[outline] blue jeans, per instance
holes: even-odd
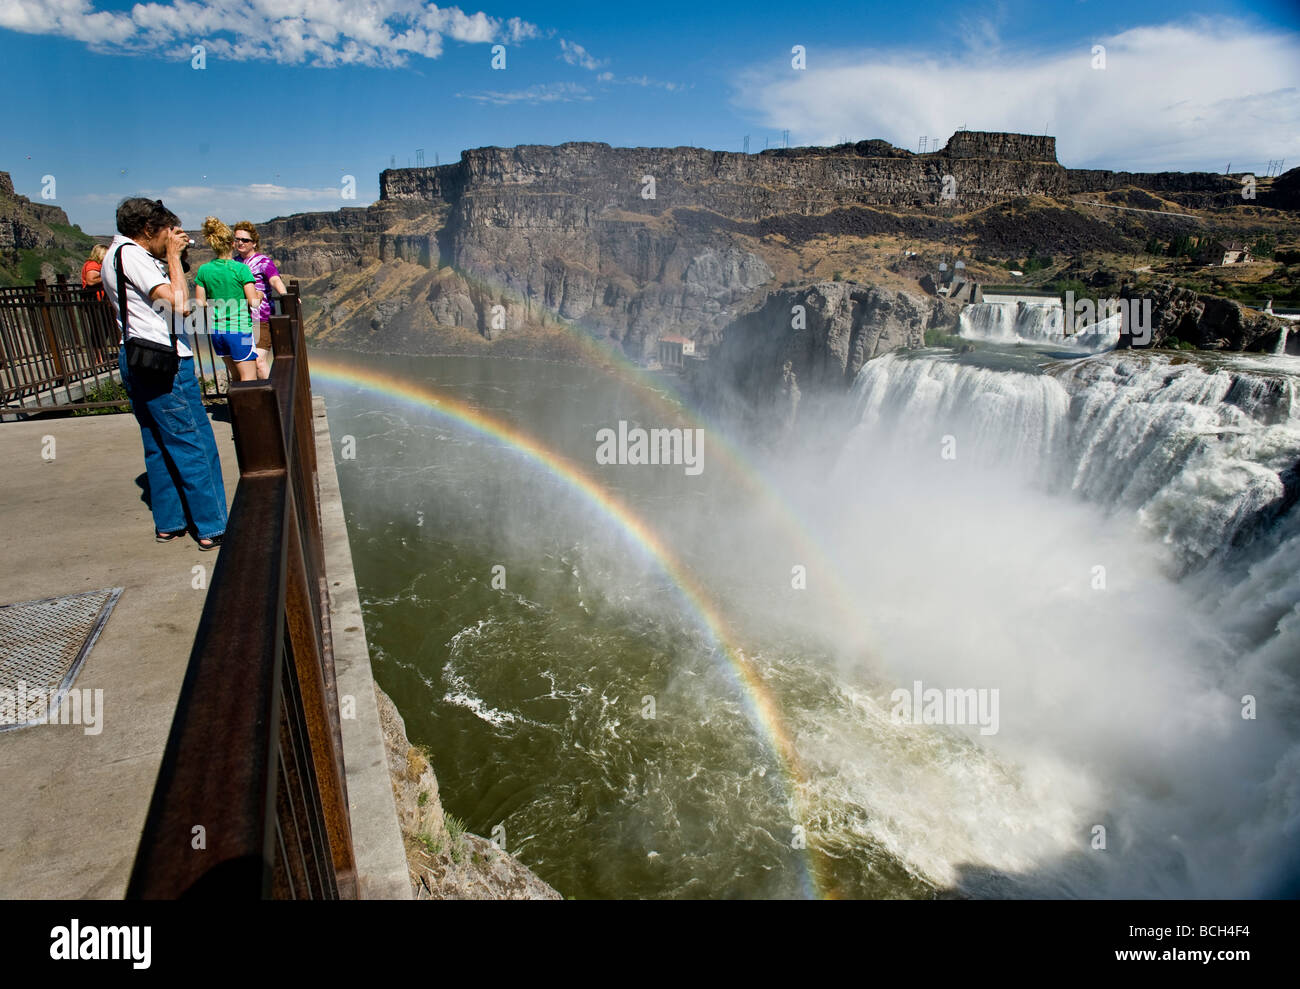
[[[194,372],[194,359],[180,359],[179,369],[168,391],[148,379],[133,381],[127,365],[127,347],[120,349],[119,364],[122,380],[130,396],[133,413],[140,426],[154,522],[158,532],[180,532],[192,523],[197,539],[211,538],[224,534],[227,522],[226,498],[219,455]]]

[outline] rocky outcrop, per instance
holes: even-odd
[[[832,149],[780,149],[753,155],[694,148],[615,148],[603,143],[577,142],[554,146],[467,149],[457,163],[429,168],[386,170],[380,176],[381,200],[442,202],[456,207],[471,198],[503,189],[575,198],[586,211],[585,220],[614,209],[655,216],[678,207],[701,207],[738,220],[752,221],[785,213],[806,213],[853,205],[950,207],[955,200],[944,197],[944,176],[955,178],[955,197],[968,209],[1016,196],[1064,194],[1068,173],[1055,160],[1053,142],[1049,159],[1020,157],[1030,153],[1019,141],[1044,141],[1022,135],[980,135],[966,131],[967,139],[954,145],[959,152],[916,155],[895,148],[881,155],[883,142],[869,142]],[[978,136],[991,139],[990,148],[1012,150],[1013,158],[979,153],[972,141]]]
[[[1246,307],[1234,301],[1217,296],[1202,294],[1165,282],[1144,286],[1139,289],[1124,285],[1120,297],[1152,301],[1151,346],[1165,347],[1172,341],[1186,342],[1203,349],[1235,351],[1247,350],[1272,352],[1284,330],[1295,327],[1292,323]],[[1121,337],[1121,346],[1131,346],[1131,337]]]
[[[20,250],[52,251],[65,246],[70,237],[55,230],[55,226],[70,227],[68,217],[61,208],[33,201],[15,193],[11,177],[8,172],[0,172],[0,266],[17,264]]]
[[[454,165],[386,170],[380,176],[381,200],[367,207],[278,219],[263,225],[263,246],[300,279],[320,279],[303,290],[325,300],[311,329],[336,345],[420,352],[463,352],[463,330],[497,346],[557,327],[615,341],[633,359],[653,356],[659,336],[672,332],[692,338],[702,349],[715,349],[733,321],[763,304],[772,288],[807,286],[846,266],[861,280],[891,281],[879,259],[855,267],[854,248],[931,244],[962,245],[973,257],[1000,258],[1135,254],[1164,221],[1155,215],[1081,208],[1067,198],[1074,192],[1166,211],[1166,200],[1240,206],[1240,186],[1232,177],[1195,173],[1140,174],[1069,170],[1059,165],[1051,136],[961,131],[936,153],[916,154],[876,140],[825,148],[772,149],[752,155],[693,148],[617,148],[600,143],[468,149]],[[884,352],[896,335],[885,334],[875,352]],[[1260,195],[1274,195],[1265,181]],[[833,252],[834,265],[819,263]]]
[[[562,899],[561,895],[492,842],[463,831],[456,820],[443,813],[437,781],[425,752],[411,745],[406,736],[404,722],[390,698],[377,685],[375,689],[401,831],[406,849],[415,899]]]
[[[796,410],[806,417],[808,405],[817,410],[825,400],[841,397],[866,361],[894,349],[922,347],[926,330],[955,331],[961,306],[947,300],[851,282],[823,282],[803,289],[773,291],[758,309],[727,327],[722,343],[711,360],[701,399],[741,406],[742,420],[756,424],[755,435],[782,436],[794,425]]]
[[[995,132],[983,132],[962,130],[954,133],[945,146],[944,155],[953,158],[996,158],[1013,160],[1057,163],[1055,137]]]

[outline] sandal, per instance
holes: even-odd
[[[221,544],[223,536],[219,535],[214,537],[206,537],[197,540],[198,547],[200,551],[211,551],[217,549]],[[207,545],[203,545],[206,541]]]
[[[164,543],[172,541],[186,535],[188,530],[183,529],[175,532],[165,532],[155,531],[155,540],[159,543]]]

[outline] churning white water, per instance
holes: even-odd
[[[1293,880],[1300,815],[1300,513],[1292,506],[1300,487],[1300,416],[1294,362],[1178,358],[1126,351],[1051,365],[1042,374],[977,366],[946,355],[889,355],[865,364],[854,386],[854,424],[821,503],[858,601],[879,630],[875,653],[847,672],[865,675],[878,688],[845,692],[850,717],[804,727],[802,746],[815,766],[822,807],[863,808],[858,836],[888,848],[932,881],[994,895],[1267,896]],[[992,738],[966,727],[898,725],[890,720],[890,690],[919,682],[938,688],[999,689],[1002,727]]]
[[[1112,314],[1087,327],[1083,332],[1066,332],[1066,316],[1060,299],[1047,297],[991,294],[983,296],[985,301],[965,306],[960,315],[959,335],[966,339],[1005,344],[1021,343],[1062,347],[1087,352],[1096,352],[1114,348],[1119,339],[1122,322],[1120,314]]]

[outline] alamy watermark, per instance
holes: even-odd
[[[1121,333],[1130,335],[1134,344],[1141,346],[1150,343],[1152,326],[1152,299],[1114,298],[1099,300],[1088,298],[1077,299],[1071,289],[1065,293],[1063,308],[1064,320],[1063,331],[1066,337],[1092,329],[1101,321],[1119,314],[1121,321]]]
[[[81,925],[78,918],[72,918],[67,926],[54,926],[50,932],[50,958],[54,960],[128,960],[136,970],[148,969],[151,964],[151,926],[139,926]]]
[[[703,450],[704,430],[700,428],[656,428],[628,427],[626,420],[619,420],[617,430],[607,427],[596,430],[596,462],[601,465],[671,465],[684,466],[686,475],[699,475],[703,469]]]
[[[891,692],[890,700],[893,705],[890,715],[891,723],[898,724],[979,725],[981,735],[995,735],[999,729],[999,688],[923,688],[922,680],[913,681],[913,689],[899,688]]]
[[[103,728],[103,690],[99,688],[92,690],[88,688],[71,689],[62,694],[58,690],[41,687],[29,688],[24,680],[18,680],[16,689],[0,688],[0,726],[52,724],[68,724],[81,725],[85,735],[99,735]]]

